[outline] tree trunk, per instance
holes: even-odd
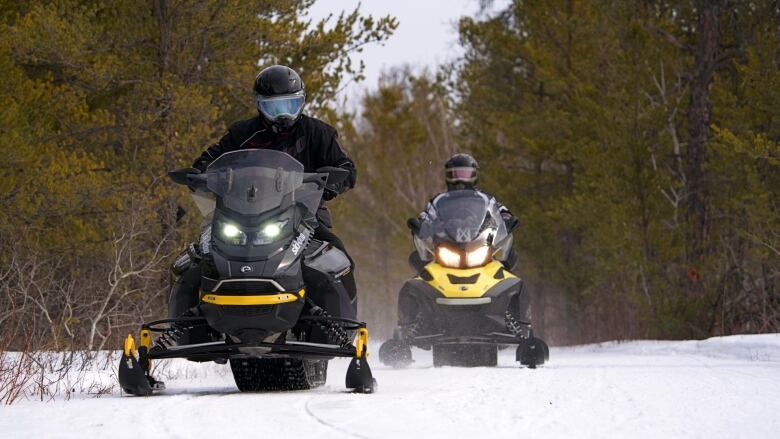
[[[174,13],[167,0],[154,0],[153,11],[159,31],[158,54],[158,78],[160,85],[160,95],[157,99],[159,115],[159,135],[163,153],[162,158],[161,175],[176,167],[171,149],[174,141],[174,122],[171,114],[173,103],[173,86],[174,76],[171,71],[171,58],[173,49]],[[160,214],[162,235],[168,237],[173,245],[176,240],[176,220],[177,204],[176,195],[166,190],[164,197],[164,209]]]
[[[704,251],[707,232],[707,206],[708,188],[704,167],[707,157],[707,143],[710,137],[710,127],[712,116],[712,106],[710,100],[710,90],[718,60],[720,36],[718,18],[720,7],[719,2],[707,0],[697,1],[698,13],[698,40],[694,50],[694,60],[693,73],[690,86],[690,99],[688,117],[689,140],[686,158],[686,187],[688,228],[688,236],[686,256],[687,262],[693,273],[697,273]],[[694,286],[691,290],[696,292],[701,289]]]

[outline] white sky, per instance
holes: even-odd
[[[343,10],[352,11],[359,3],[361,14],[381,17],[389,14],[395,16],[399,24],[394,34],[383,45],[373,44],[365,47],[363,52],[352,57],[355,62],[361,59],[366,63],[365,75],[367,79],[358,84],[349,84],[344,92],[350,101],[348,106],[353,107],[365,88],[375,88],[382,71],[403,64],[411,64],[417,68],[428,67],[430,71],[434,71],[436,66],[461,54],[457,41],[457,22],[460,17],[466,15],[475,15],[479,9],[478,0],[317,0],[310,10],[309,16],[314,20],[323,18],[332,12],[336,17]],[[496,10],[509,3],[509,0],[496,0],[492,9]]]

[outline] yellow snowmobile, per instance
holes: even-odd
[[[508,257],[512,247],[512,230],[517,224],[505,224],[494,199],[474,189],[446,192],[433,200],[423,221],[416,218],[408,220],[416,248],[409,262],[420,274],[405,283],[399,293],[398,304],[399,324],[392,339],[388,340],[380,347],[379,356],[382,363],[396,367],[404,367],[412,362],[411,346],[432,350],[434,366],[495,366],[499,347],[516,344],[516,360],[532,369],[549,359],[549,348],[545,342],[534,336],[530,321],[528,292],[522,280],[509,271],[502,262]]]

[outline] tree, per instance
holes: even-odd
[[[753,158],[724,153],[726,127],[742,127],[745,117],[767,120],[772,110],[732,106],[750,102],[742,87],[746,80],[762,94],[761,100],[771,100],[771,80],[747,80],[746,54],[768,43],[776,53],[776,28],[780,15],[774,2],[743,3],[682,1],[633,3],[610,1],[587,2],[570,0],[553,2],[515,1],[498,15],[481,20],[462,18],[459,32],[467,53],[451,74],[466,143],[498,173],[484,184],[524,217],[519,244],[526,274],[544,289],[565,295],[567,305],[555,317],[568,323],[553,338],[581,341],[618,337],[697,337],[727,332],[718,321],[744,313],[723,301],[724,291],[742,290],[744,298],[760,291],[729,279],[744,268],[776,265],[776,255],[744,252],[758,245],[735,238],[735,223],[721,220],[732,204],[713,192],[728,180],[743,199],[747,223],[762,217],[763,243],[771,243],[777,224],[763,221],[776,213],[776,191],[764,186],[778,142],[762,136],[772,123],[739,138],[742,146],[753,151]],[[776,301],[765,299],[768,315],[776,314]],[[711,131],[716,126],[721,140],[714,143]],[[736,266],[729,254],[738,247]],[[758,297],[776,296],[775,292],[763,292]],[[719,145],[716,157],[707,152]],[[744,179],[755,175],[755,185]]]
[[[211,0],[188,2],[167,0],[90,2],[61,0],[32,2],[28,5],[1,3],[0,69],[6,78],[0,88],[4,104],[0,129],[5,139],[0,148],[4,160],[0,170],[4,210],[0,215],[0,240],[7,246],[24,228],[32,232],[25,238],[32,254],[44,254],[51,259],[74,261],[61,268],[58,279],[89,291],[97,304],[116,287],[105,283],[105,271],[111,269],[118,246],[129,241],[116,239],[133,235],[134,261],[155,261],[148,269],[157,277],[144,280],[146,290],[127,295],[115,308],[114,326],[143,317],[125,311],[132,309],[161,314],[168,277],[160,256],[172,253],[184,238],[194,237],[200,220],[191,217],[177,223],[178,206],[191,207],[181,190],[165,179],[166,171],[188,164],[235,120],[257,114],[251,99],[251,82],[260,67],[276,63],[289,64],[304,76],[313,113],[334,118],[333,99],[343,82],[361,78],[362,66],[352,66],[348,55],[366,45],[389,37],[397,23],[390,17],[375,19],[355,11],[313,23],[304,16],[313,1],[259,0],[255,1]],[[151,306],[134,308],[134,302],[157,301]],[[0,252],[0,265],[8,265],[7,252]],[[131,223],[144,232],[140,235],[126,228]],[[84,326],[71,332],[75,338],[84,334]]]

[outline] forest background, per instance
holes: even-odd
[[[495,13],[462,18],[457,27],[464,56],[432,72],[405,65],[387,72],[353,112],[341,109],[336,100],[345,83],[362,80],[363,67],[349,55],[392,37],[397,21],[392,17],[369,17],[357,10],[315,21],[305,17],[314,0],[94,1],[61,0],[24,2],[0,1],[0,350],[115,348],[119,339],[142,321],[164,315],[172,276],[168,267],[177,253],[197,235],[201,220],[186,191],[166,180],[165,171],[187,165],[234,121],[257,114],[251,100],[251,81],[262,66],[279,63],[291,66],[303,76],[308,96],[307,112],[336,126],[359,171],[357,188],[334,202],[336,229],[356,261],[361,315],[378,338],[389,336],[396,319],[395,301],[401,284],[413,274],[406,261],[413,248],[404,220],[422,210],[430,196],[444,189],[442,164],[451,153],[472,152],[481,164],[480,188],[498,197],[521,218],[515,244],[521,258],[517,271],[531,287],[535,330],[554,345],[635,338],[702,338],[713,335],[780,332],[780,1],[693,0],[516,0]]]

